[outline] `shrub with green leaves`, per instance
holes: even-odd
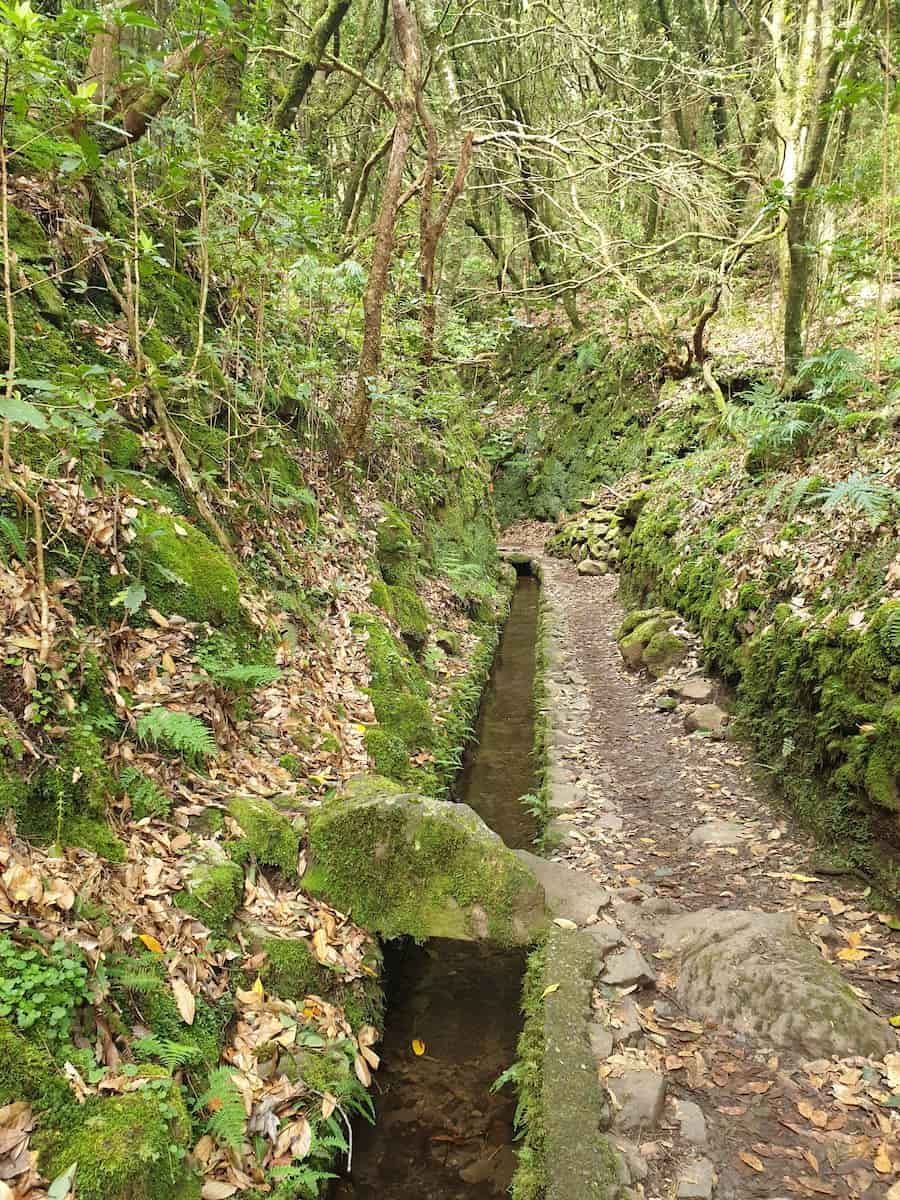
[[[68,1038],[76,1010],[91,1001],[88,967],[81,953],[60,938],[47,946],[36,943],[21,945],[4,935],[0,940],[0,1017],[12,1022],[21,1030],[33,1030],[42,1038],[52,1042],[63,1042]]]

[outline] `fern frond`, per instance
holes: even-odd
[[[0,515],[0,535],[9,546],[21,564],[25,564],[28,560],[28,551],[24,540],[18,527],[14,521],[5,515]]]
[[[824,511],[831,511],[839,507],[858,512],[867,517],[873,530],[887,516],[892,506],[900,500],[900,493],[872,476],[866,476],[854,471],[848,478],[820,491],[815,498],[823,503]]]
[[[891,661],[900,662],[900,605],[890,611],[879,631],[879,637],[884,653]]]
[[[127,767],[119,774],[119,782],[131,801],[132,815],[136,821],[149,816],[167,816],[171,809],[171,800],[158,786],[153,779],[133,767]]]
[[[158,961],[148,956],[138,957],[122,954],[107,959],[106,971],[111,983],[120,988],[143,994],[152,994],[160,992],[164,987]]]
[[[212,669],[207,665],[207,672],[217,683],[236,690],[253,689],[266,686],[276,681],[281,676],[281,672],[278,668],[249,664],[237,664],[219,669]]]
[[[199,1098],[198,1104],[212,1114],[207,1126],[209,1133],[221,1144],[240,1154],[245,1137],[246,1117],[243,1099],[232,1078],[233,1073],[228,1067],[219,1067],[212,1071],[208,1079],[207,1091]]]
[[[143,1057],[157,1059],[170,1073],[181,1067],[195,1065],[202,1061],[202,1052],[196,1045],[178,1042],[149,1035],[134,1042],[132,1047]]]
[[[189,714],[160,707],[156,707],[140,717],[137,723],[137,733],[143,741],[175,751],[187,758],[205,758],[215,754],[217,747],[211,731],[203,721]]]

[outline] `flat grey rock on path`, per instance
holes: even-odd
[[[659,1122],[663,1112],[666,1094],[666,1082],[664,1077],[656,1071],[646,1069],[629,1071],[620,1076],[607,1079],[606,1084],[615,1101],[616,1111],[613,1122],[615,1128],[626,1131],[651,1131]]]
[[[652,984],[656,978],[655,972],[643,955],[636,949],[630,947],[611,956],[607,961],[605,969],[601,977],[605,984],[626,987],[637,984]]]
[[[688,839],[690,844],[701,846],[728,846],[737,844],[746,833],[745,827],[737,823],[720,820],[714,820],[697,827],[691,833]]]
[[[574,921],[576,925],[585,925],[591,917],[595,917],[601,907],[609,901],[607,889],[595,883],[583,873],[574,870],[561,864],[554,863],[523,850],[515,850],[515,854],[532,872],[544,890],[547,906],[554,915]]]
[[[697,1160],[684,1168],[678,1182],[676,1194],[677,1200],[710,1200],[714,1192],[715,1180],[715,1173],[713,1165],[709,1159],[704,1157]]]
[[[683,1005],[695,1015],[758,1038],[762,1043],[799,1050],[810,1058],[851,1055],[880,1057],[896,1047],[896,1036],[887,1023],[862,1005],[835,967],[824,960],[817,949],[801,932],[793,914],[708,909],[673,919],[665,928],[663,945],[680,956],[678,995]]]

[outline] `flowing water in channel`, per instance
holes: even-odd
[[[352,1178],[337,1185],[334,1200],[489,1200],[506,1194],[515,1168],[512,1123],[515,1101],[510,1088],[491,1095],[491,1083],[513,1062],[521,1022],[519,1006],[525,951],[504,951],[476,944],[434,940],[420,947],[408,943],[387,948],[386,969],[389,985],[387,1023],[376,1081],[377,1125],[356,1129]],[[529,848],[537,827],[518,799],[533,789],[534,679],[539,586],[531,576],[520,576],[481,710],[476,743],[468,754],[455,796],[475,809],[513,848]],[[411,1048],[414,1038],[425,1044],[425,1054],[418,1058]]]

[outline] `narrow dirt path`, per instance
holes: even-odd
[[[542,556],[533,531],[510,531],[503,541],[537,556],[561,654],[562,702],[551,717],[557,792],[569,798],[554,816],[566,838],[554,857],[609,888],[609,905],[600,910],[595,932],[617,956],[596,987],[595,1057],[618,1114],[613,1127],[630,1168],[632,1194],[652,1200],[764,1200],[801,1196],[900,1200],[900,1055],[887,1019],[900,1011],[900,938],[870,906],[861,880],[815,873],[816,849],[778,810],[752,775],[752,759],[742,746],[684,732],[684,711],[660,712],[655,703],[667,684],[625,671],[613,634],[624,616],[614,577],[580,577],[573,564]],[[840,969],[861,1005],[850,1043],[865,1025],[881,1057],[826,1052],[843,1018],[821,1017],[817,976],[823,957]],[[679,917],[703,911],[693,922],[694,950],[707,944],[715,954],[742,924],[748,926],[729,974],[718,973],[718,961],[678,952]],[[705,1004],[690,1006],[692,996],[717,999],[726,1019]],[[679,668],[679,676],[700,672],[695,660]],[[627,959],[617,935],[640,956]],[[757,914],[787,914],[769,924]]]

